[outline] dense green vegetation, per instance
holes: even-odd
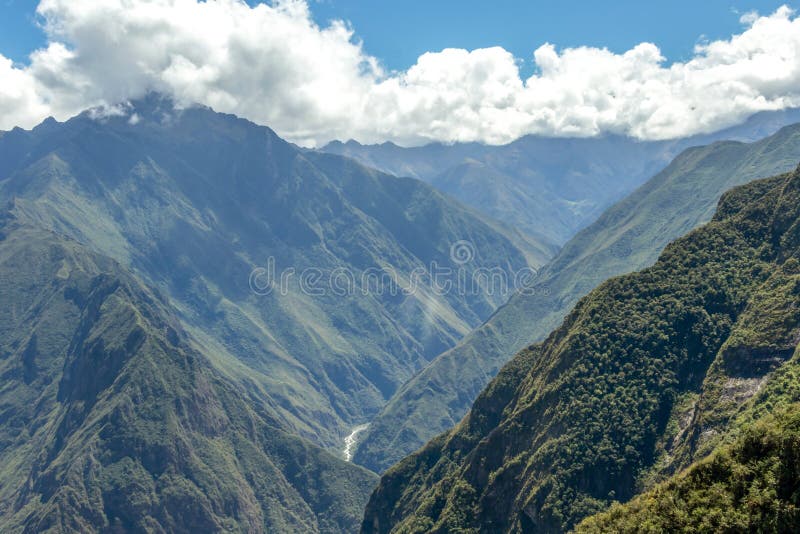
[[[733,445],[727,445],[681,474],[623,505],[616,504],[607,511],[587,519],[578,525],[575,532],[590,533],[731,532],[796,532],[800,525],[800,405],[795,404],[785,411],[766,416],[742,432]]]
[[[795,365],[791,358],[800,339],[800,292],[796,273],[800,250],[800,170],[733,189],[723,197],[713,221],[668,246],[651,269],[609,280],[579,302],[561,326],[542,343],[518,354],[479,397],[464,421],[388,471],[368,503],[363,532],[561,532],[618,501],[628,501],[657,479],[692,464],[710,452],[702,444],[734,436],[750,406],[772,402],[755,394],[772,389],[797,391],[778,379]]]
[[[279,411],[263,399],[248,398],[238,386],[215,369],[209,353],[185,332],[160,295],[144,286],[117,263],[60,236],[21,223],[5,214],[0,225],[0,428],[0,531],[5,532],[353,532],[376,476],[282,430]]]
[[[484,324],[472,332],[456,346],[441,355],[400,389],[375,419],[361,441],[354,461],[380,472],[422,446],[432,437],[456,425],[465,414],[476,397],[503,364],[525,346],[542,340],[560,324],[579,299],[608,278],[652,265],[668,242],[710,220],[723,191],[758,178],[792,170],[800,158],[800,126],[790,126],[756,143],[723,142],[687,150],[662,171],[628,197],[604,212],[597,221],[576,235],[540,272],[531,294],[516,294]]]

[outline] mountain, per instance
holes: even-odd
[[[607,207],[632,191],[664,167],[678,154],[689,147],[708,144],[721,140],[754,141],[774,133],[783,126],[800,121],[800,108],[780,111],[757,113],[740,125],[714,133],[667,141],[645,142],[618,135],[608,135],[592,138],[553,138],[530,135],[503,146],[490,146],[474,143],[447,145],[436,143],[419,147],[402,148],[392,143],[377,145],[362,145],[354,141],[329,143],[321,151],[351,157],[369,166],[400,176],[412,176],[428,182],[444,192],[496,219],[533,236],[562,245],[578,231],[594,221]]]
[[[445,352],[403,386],[380,413],[362,437],[353,460],[379,473],[422,446],[431,438],[453,426],[465,415],[474,399],[503,365],[517,352],[528,345],[541,340],[557,327],[577,301],[606,279],[651,265],[667,243],[711,219],[717,201],[725,190],[760,177],[788,171],[800,160],[800,125],[792,125],[758,142],[748,144],[729,141],[688,149],[663,170],[629,196],[604,212],[594,223],[579,233],[565,245],[556,257],[540,270],[534,284],[523,292],[516,294],[485,323],[467,336],[455,347]]]
[[[800,384],[797,380],[800,329],[800,168],[792,172],[738,187],[724,195],[711,222],[669,245],[651,268],[609,280],[581,300],[564,321],[543,343],[533,345],[519,353],[478,397],[464,421],[388,471],[368,502],[362,532],[451,532],[461,530],[484,532],[561,532],[617,501],[627,501],[653,484],[697,462],[742,428],[737,419],[750,413],[767,414],[780,404],[800,401]],[[786,483],[798,484],[796,476]]]
[[[280,532],[352,532],[375,481],[375,475],[284,431],[279,411],[265,399],[257,399],[214,368],[213,356],[186,332],[159,293],[143,285],[120,264],[62,236],[25,224],[7,213],[0,217],[0,421],[0,530],[6,532],[188,532],[253,531]]]
[[[350,429],[372,417],[401,384],[438,353],[454,344],[506,300],[508,296],[485,285],[444,291],[431,281],[433,267],[471,281],[480,270],[497,270],[510,281],[517,272],[539,266],[554,250],[482,216],[416,180],[385,175],[338,156],[304,152],[278,138],[270,129],[202,107],[176,109],[171,101],[154,94],[119,111],[90,110],[62,124],[49,119],[31,131],[15,129],[0,137],[0,202],[11,202],[13,213],[23,222],[60,233],[125,266],[145,283],[159,289],[175,309],[183,327],[211,351],[214,367],[239,384],[244,394],[272,402],[285,431],[341,452]],[[454,247],[464,244],[466,257],[454,256]]]

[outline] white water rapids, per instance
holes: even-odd
[[[343,451],[344,457],[346,461],[351,461],[353,453],[353,448],[357,441],[357,435],[368,428],[369,424],[363,424],[353,428],[352,432],[345,438],[344,442],[345,446]]]

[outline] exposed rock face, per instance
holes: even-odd
[[[727,349],[721,355],[722,366],[727,375],[733,378],[740,378],[744,379],[761,378],[779,367],[793,355],[796,345],[782,348],[760,347],[755,348],[740,346]]]

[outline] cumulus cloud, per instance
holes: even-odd
[[[91,106],[117,104],[155,90],[169,94],[182,103],[197,102],[265,124],[292,141],[313,146],[332,140],[353,138],[365,142],[394,141],[403,144],[418,144],[433,140],[504,143],[529,133],[562,136],[589,136],[610,132],[654,140],[711,131],[735,124],[755,112],[800,106],[800,19],[786,6],[765,17],[752,12],[741,16],[742,32],[729,39],[698,44],[692,60],[668,65],[655,44],[643,43],[622,54],[588,47],[562,49],[546,42],[532,53],[538,71],[528,79],[521,78],[516,57],[499,47],[469,51],[454,49],[425,53],[405,72],[385,72],[377,59],[365,53],[352,28],[339,20],[323,28],[314,22],[305,0],[281,0],[252,7],[240,0],[42,0],[38,8],[50,43],[32,54],[29,66],[16,66],[0,55],[0,128],[31,126],[50,114],[62,119]]]

